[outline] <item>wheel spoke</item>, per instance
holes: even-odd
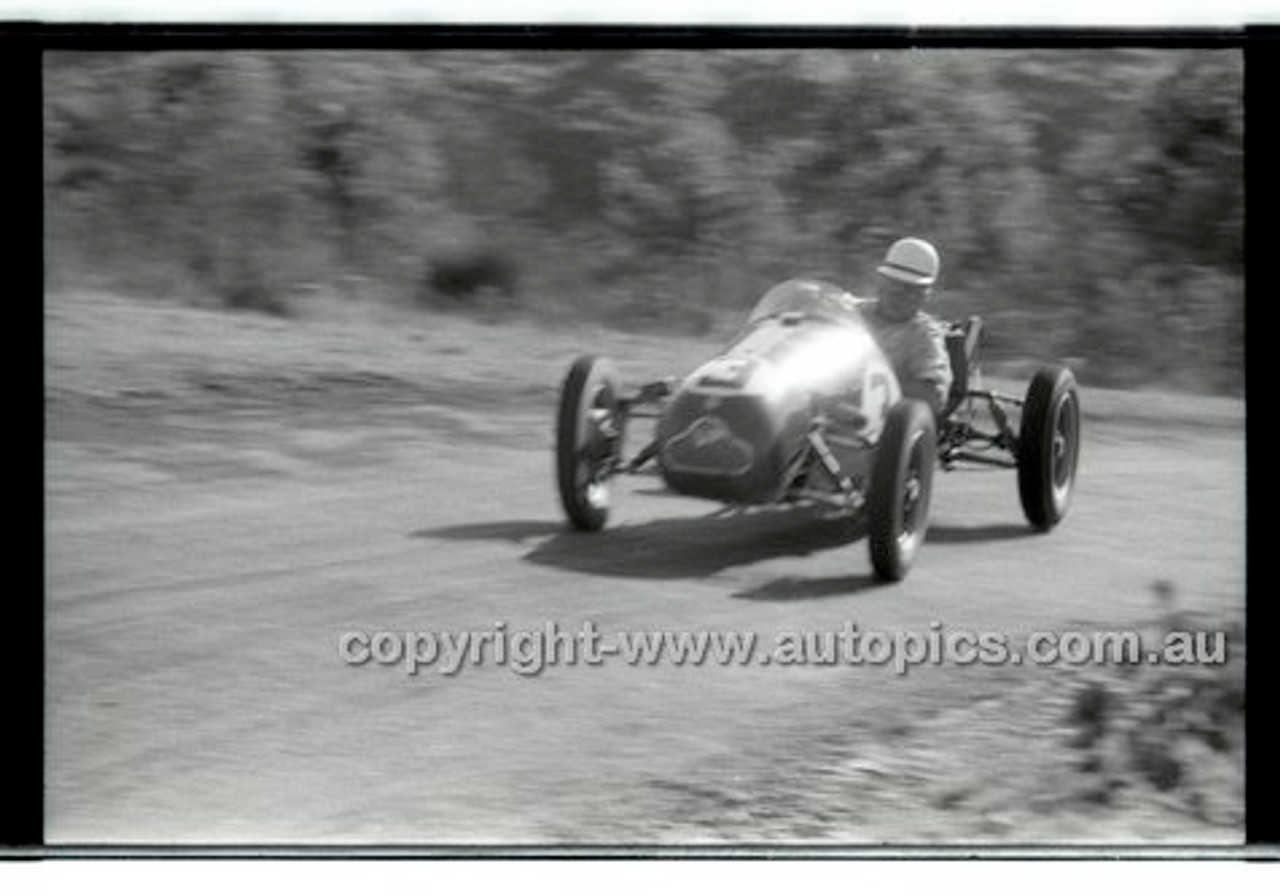
[[[1055,499],[1059,501],[1064,500],[1073,480],[1075,471],[1075,456],[1074,445],[1077,431],[1076,416],[1076,408],[1072,398],[1068,393],[1057,406],[1054,420],[1050,461],[1050,475]]]
[[[609,365],[601,358],[585,355],[574,362],[562,385],[556,442],[558,481],[562,505],[573,524],[584,531],[599,531],[605,523],[610,503],[610,480],[618,469],[618,461],[626,420]]]
[[[905,545],[915,538],[921,526],[922,505],[925,497],[921,465],[923,461],[920,438],[918,436],[909,449],[909,465],[903,486],[902,519],[899,541]]]
[[[588,483],[584,493],[584,496],[588,503],[594,507],[601,508],[607,505],[609,495],[608,486],[605,482],[597,480],[593,480]]]

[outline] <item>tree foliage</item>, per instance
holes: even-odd
[[[983,313],[990,318],[994,353],[1074,357],[1087,382],[1156,382],[1231,391],[1241,388],[1243,305],[1242,61],[1238,51],[1114,50],[858,50],[57,53],[46,57],[47,261],[54,284],[87,281],[284,312],[296,287],[358,278],[401,300],[452,304],[488,301],[495,270],[505,304],[545,315],[585,315],[624,325],[694,328],[747,305],[775,279],[802,274],[829,276],[861,291],[889,241],[907,233],[935,240],[944,254],[943,314]]]

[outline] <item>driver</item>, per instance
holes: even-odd
[[[879,283],[876,300],[865,317],[886,357],[893,366],[905,396],[926,401],[937,416],[945,406],[952,380],[952,372],[945,341],[946,326],[922,310],[930,296],[940,268],[939,254],[929,242],[915,238],[906,238],[893,243],[878,269]]]

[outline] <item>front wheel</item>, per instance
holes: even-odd
[[[926,534],[934,468],[937,436],[933,414],[926,403],[915,400],[902,400],[891,409],[875,455],[867,503],[868,517],[868,538],[871,561],[877,577],[886,581],[901,581],[909,570]]]
[[[1027,520],[1038,530],[1047,531],[1059,523],[1064,516],[1070,503],[1078,465],[1080,433],[1080,405],[1075,377],[1068,368],[1054,365],[1039,369],[1028,388],[1020,428],[1017,463],[1020,500]]]
[[[556,431],[556,462],[559,493],[562,505],[570,522],[583,531],[599,531],[607,521],[610,494],[609,480],[615,470],[623,433],[623,423],[614,371],[606,359],[583,355],[572,365],[562,385]]]

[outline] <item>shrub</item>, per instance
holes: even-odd
[[[506,254],[496,248],[475,246],[460,250],[439,252],[428,258],[423,292],[424,303],[437,306],[443,298],[454,304],[466,304],[486,293],[496,293],[510,300],[516,296],[518,289],[517,266]]]

